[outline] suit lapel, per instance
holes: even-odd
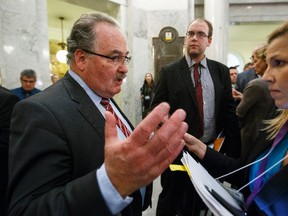
[[[101,113],[97,108],[86,93],[78,83],[67,73],[65,77],[67,77],[67,78],[64,82],[64,84],[72,100],[78,103],[78,110],[91,125],[93,126],[100,137],[104,137],[104,129],[103,125],[105,125],[105,119]],[[133,131],[134,127],[128,119],[122,111],[118,106],[114,99],[110,99],[117,108],[121,114],[125,119]]]
[[[195,103],[193,104],[197,104],[196,94],[194,90],[194,87],[191,76],[191,72],[188,67],[185,57],[184,57],[180,60],[179,65],[180,63],[180,76],[181,76],[184,83],[188,90],[188,91],[192,98],[192,101]]]
[[[127,122],[132,130],[134,130],[134,126],[132,124],[126,116],[119,107],[118,105],[112,97],[111,100],[112,102],[121,114],[123,117]]]
[[[86,93],[78,83],[67,73],[65,76],[68,79],[64,80],[64,84],[72,100],[78,103],[78,110],[88,122],[92,125],[95,130],[99,135],[101,137],[104,139],[104,131],[105,119],[101,113]]]

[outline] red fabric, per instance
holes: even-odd
[[[200,74],[198,70],[198,64],[194,64],[194,77],[195,87],[197,103],[200,120],[199,125],[199,135],[202,136],[203,134],[204,117],[203,108],[203,103],[202,86],[200,76]]]
[[[125,125],[121,120],[116,114],[113,109],[109,101],[110,100],[106,98],[102,98],[101,102],[100,102],[104,107],[106,110],[112,113],[116,120],[117,125],[121,130],[126,137],[127,137],[131,134],[130,132]]]

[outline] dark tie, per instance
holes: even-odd
[[[197,103],[198,111],[200,119],[199,126],[199,132],[200,138],[203,134],[204,116],[203,109],[203,102],[202,87],[200,74],[198,69],[198,65],[200,64],[194,64],[194,76],[195,88]],[[201,68],[201,65],[200,66]]]
[[[110,100],[106,98],[102,98],[100,103],[103,105],[106,110],[112,113],[116,120],[117,125],[126,137],[128,137],[130,134],[130,132],[125,125],[121,120],[116,114],[113,109],[109,101]]]

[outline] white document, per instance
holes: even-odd
[[[185,151],[181,160],[184,166],[188,169],[190,178],[196,190],[203,201],[215,216],[245,215],[242,209],[237,201],[223,188],[221,184],[212,177],[201,164],[197,162]]]

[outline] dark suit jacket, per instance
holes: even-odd
[[[287,185],[288,179],[288,165],[287,165],[281,169],[281,170],[268,180],[264,186],[256,196],[255,198],[262,201],[261,211],[255,204],[249,206],[248,211],[248,215],[254,216],[255,215],[263,215],[261,212],[262,209],[266,214],[273,215],[288,215],[288,210],[287,206],[288,202],[288,189]],[[231,158],[212,150],[208,148],[204,158],[201,163],[207,170],[212,176],[217,177],[230,172],[244,165],[252,162],[263,152],[272,145],[272,141],[266,140],[267,135],[265,131],[260,131],[259,135],[256,140],[255,144],[251,150],[248,158],[241,158],[239,159]],[[249,167],[243,170],[235,173],[226,178],[227,181],[240,187],[241,187],[247,183],[249,179]],[[251,192],[247,186],[242,192],[246,198]],[[262,128],[265,126],[263,124]]]
[[[258,78],[258,77],[253,69],[249,69],[249,70],[241,72],[242,73],[238,73],[236,81],[235,88],[236,90],[241,92],[241,94],[244,90],[247,84],[252,80]]]
[[[171,64],[163,67],[160,72],[160,78],[156,86],[154,99],[151,106],[154,107],[158,104],[164,101],[168,102],[171,107],[170,113],[173,113],[176,109],[183,108],[187,114],[185,121],[190,125],[187,132],[199,138],[199,126],[198,128],[199,117],[197,107],[196,95],[194,90],[190,72],[185,57]],[[231,82],[228,67],[218,62],[207,59],[207,64],[214,84],[215,98],[216,129],[217,134],[219,134],[223,128],[226,135],[226,141],[223,147],[227,154],[233,156],[238,157],[240,154],[241,139],[240,141],[240,132],[236,115],[234,102],[232,97]]]
[[[11,143],[9,155],[9,170],[10,178],[8,191],[9,207],[9,215],[42,215],[77,216],[81,215],[85,216],[96,215],[107,216],[111,215],[100,192],[96,177],[96,169],[100,167],[104,161],[104,128],[105,120],[98,109],[77,82],[67,73],[62,79],[42,92],[20,102],[16,105],[12,118]],[[138,190],[132,203],[122,215],[141,215],[141,197],[139,201]]]
[[[19,100],[17,96],[16,96],[9,90],[1,86],[0,87],[0,215],[5,215],[4,213],[6,208],[5,205],[5,199],[7,187],[8,177],[8,145],[9,141],[10,125],[11,114],[14,106]]]
[[[249,155],[252,148],[261,129],[262,121],[270,119],[274,116],[277,108],[273,99],[270,94],[268,83],[262,79],[255,79],[250,81],[244,90],[242,99],[236,109],[236,113],[239,119],[241,124],[241,138],[242,142],[241,151],[241,156],[244,157],[247,155]]]

